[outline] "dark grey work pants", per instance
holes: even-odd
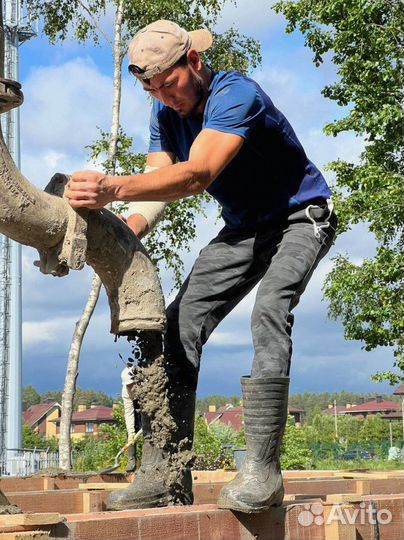
[[[337,220],[326,204],[310,206],[308,216],[305,208],[297,211],[281,222],[273,223],[258,232],[235,231],[225,227],[200,253],[189,275],[175,299],[167,309],[167,329],[165,350],[168,363],[168,371],[172,384],[196,389],[202,348],[216,326],[252,289],[260,281],[252,314],[251,323],[253,343],[255,352],[251,372],[252,377],[275,376],[285,376],[289,374],[292,349],[291,333],[293,324],[292,311],[296,306],[317,264],[328,251],[334,238]]]

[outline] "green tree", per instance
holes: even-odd
[[[84,389],[77,387],[74,399],[73,407],[76,411],[79,404],[83,404],[89,407],[92,403],[99,405],[111,407],[113,403],[113,399],[104,392],[100,390]],[[47,399],[52,398],[61,404],[62,396],[63,391],[57,390],[55,391],[48,391],[40,396],[41,402],[45,402]]]
[[[193,451],[196,457],[193,467],[196,470],[212,470],[221,469],[227,466],[233,465],[233,459],[230,449],[223,448],[224,442],[224,440],[229,440],[229,433],[227,429],[225,433],[218,428],[217,432],[209,428],[205,420],[202,416],[197,416],[195,420],[195,425]]]
[[[293,417],[289,415],[281,449],[281,465],[283,470],[295,469],[306,469],[310,468],[312,457],[312,452],[309,447],[307,438],[306,431],[296,426]]]
[[[88,436],[74,444],[74,462],[73,466],[76,471],[85,472],[101,470],[112,465],[114,459],[118,452],[127,443],[127,436],[124,418],[123,404],[121,400],[113,410],[114,424],[103,424],[100,428],[100,433],[98,437]],[[127,457],[124,453],[120,462],[119,470],[123,471],[127,463]],[[142,443],[137,444],[137,451],[141,452]]]
[[[41,400],[41,396],[40,395],[37,391],[32,385],[29,385],[25,387],[24,386],[22,399],[26,409],[33,405],[39,404]]]
[[[22,442],[23,448],[28,449],[48,449],[52,451],[58,451],[58,442],[56,437],[47,438],[38,434],[37,432],[25,423],[23,423],[22,430]]]
[[[359,263],[342,254],[335,258],[333,271],[327,276],[324,292],[330,303],[330,317],[342,319],[346,339],[363,340],[365,350],[369,351],[380,346],[391,346],[394,356],[394,367],[400,370],[376,374],[374,378],[396,384],[401,377],[404,366],[404,243],[403,183],[404,163],[402,158],[403,84],[404,10],[402,0],[281,0],[275,6],[275,10],[284,14],[288,22],[287,33],[299,29],[305,37],[306,45],[313,51],[315,64],[319,66],[327,55],[336,67],[338,81],[323,88],[323,95],[345,108],[346,116],[325,126],[325,133],[335,136],[344,131],[352,131],[364,138],[365,146],[359,165],[338,160],[331,163],[328,167],[335,172],[337,185],[335,198],[340,221],[340,232],[344,232],[356,224],[365,222],[375,237],[377,246],[374,256]]]

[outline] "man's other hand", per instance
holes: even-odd
[[[68,199],[70,204],[73,208],[84,208],[97,209],[102,208],[109,203],[115,200],[114,187],[111,181],[112,177],[108,176],[103,173],[92,171],[80,171],[74,173],[69,181],[65,195]]]

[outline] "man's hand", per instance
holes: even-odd
[[[65,195],[69,200],[70,205],[74,208],[85,208],[97,209],[102,208],[109,203],[115,200],[115,188],[111,181],[112,177],[106,175],[95,171],[80,171],[74,173],[69,181]]]

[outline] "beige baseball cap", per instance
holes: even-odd
[[[213,39],[211,34],[207,29],[202,29],[188,32],[175,23],[167,20],[158,20],[145,27],[138,32],[130,43],[129,48],[129,71],[139,79],[150,79],[154,76],[165,71],[174,65],[188,50],[193,49],[199,52],[206,51],[212,44]]]

